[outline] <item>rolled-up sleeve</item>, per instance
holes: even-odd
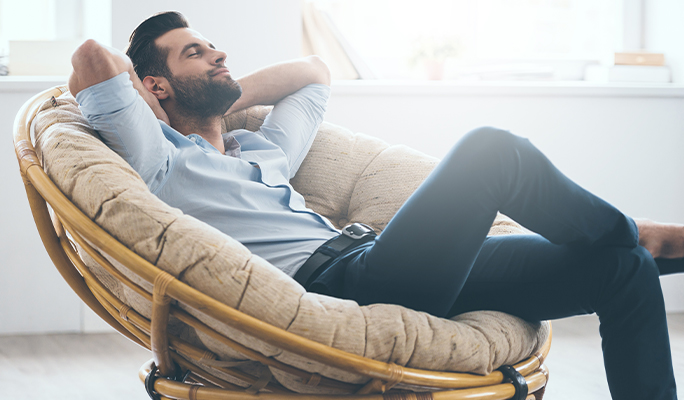
[[[175,149],[165,138],[158,120],[151,109],[133,86],[127,71],[112,78],[87,88],[78,93],[76,97],[80,109],[89,122],[102,138],[105,144],[127,161],[138,173],[149,186],[154,182],[159,180],[159,174],[166,170]]]
[[[279,146],[284,152],[287,158],[290,170],[290,178],[294,176],[308,152],[315,138],[317,130],[323,119],[327,106],[328,99],[330,95],[330,87],[322,84],[311,84],[286,97],[276,104],[272,111],[266,118],[259,131],[267,139]]]

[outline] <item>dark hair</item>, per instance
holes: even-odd
[[[138,25],[129,38],[129,42],[126,53],[131,60],[133,64],[135,71],[141,80],[148,76],[157,76],[170,77],[170,71],[167,64],[168,48],[161,48],[155,45],[155,40],[166,33],[174,29],[190,27],[188,22],[184,16],[178,12],[171,11],[156,13]]]

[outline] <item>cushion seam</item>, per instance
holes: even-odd
[[[344,218],[348,219],[349,214],[349,210],[352,198],[353,198],[359,183],[360,179],[368,169],[371,164],[382,154],[389,148],[393,146],[385,143],[386,147],[379,152],[375,154],[375,156],[370,159],[363,168],[361,172],[357,175],[353,185],[349,199],[346,202],[344,213]],[[354,138],[354,142],[352,147],[355,147],[358,141],[358,137],[359,133],[355,133],[357,134],[353,134]]]

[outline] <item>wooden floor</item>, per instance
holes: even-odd
[[[144,400],[148,398],[137,376],[137,369],[150,357],[149,353],[117,334],[62,334],[64,335],[0,336],[0,400]],[[550,400],[604,400],[610,398],[603,370],[597,319],[593,315],[554,322],[554,340],[547,363],[551,376],[545,399]],[[684,314],[671,314],[669,320],[673,355],[675,362],[675,373],[680,383],[679,396],[684,400]]]

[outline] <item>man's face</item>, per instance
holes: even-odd
[[[240,86],[232,77],[225,65],[226,53],[216,50],[212,44],[196,31],[185,28],[179,28],[168,32],[157,39],[155,43],[159,47],[169,48],[167,62],[171,75],[167,79],[171,87],[170,96],[177,104],[180,111],[190,116],[198,118],[205,118],[223,115],[234,102],[241,96],[242,90]]]

